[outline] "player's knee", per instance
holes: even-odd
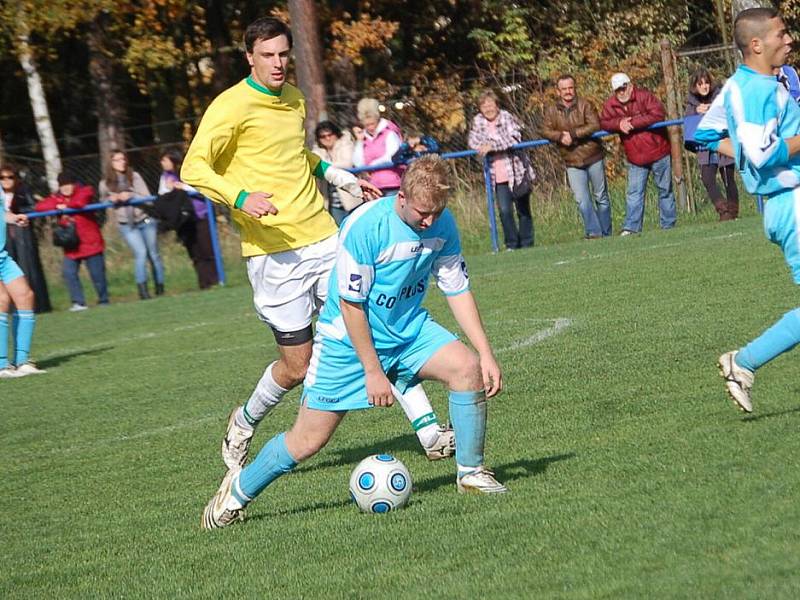
[[[18,308],[28,309],[33,306],[34,300],[34,293],[30,287],[27,287],[19,293],[15,303]]]
[[[8,312],[10,305],[10,297],[7,293],[4,288],[0,288],[0,312]]]
[[[304,432],[290,431],[291,439],[291,446],[289,449],[294,459],[298,462],[303,461],[313,456],[321,450],[327,443],[329,436],[324,435],[319,432]]]
[[[475,353],[468,351],[459,358],[451,385],[451,389],[463,388],[464,387],[471,390],[478,390],[483,388],[481,368],[479,358]]]

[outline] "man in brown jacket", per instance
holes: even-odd
[[[600,129],[598,114],[589,102],[577,96],[574,76],[566,74],[557,79],[556,87],[560,100],[546,109],[542,131],[545,138],[556,144],[567,167],[568,180],[584,223],[586,239],[593,239],[611,235],[612,231],[610,202],[605,172],[603,147],[599,140],[589,137]],[[593,203],[589,185],[595,199]]]

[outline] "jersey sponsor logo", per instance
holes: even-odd
[[[361,292],[362,284],[362,276],[358,274],[350,274],[349,279],[348,290],[353,291],[359,293]]]
[[[398,300],[401,300],[413,297],[424,292],[426,279],[421,279],[415,284],[403,287],[398,295],[394,296],[389,296],[383,293],[379,294],[376,300],[376,305],[392,309]]]

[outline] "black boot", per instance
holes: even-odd
[[[137,287],[140,299],[143,300],[150,299],[151,297],[148,290],[147,283],[137,284]]]
[[[155,283],[155,292],[156,296],[159,296],[164,294],[164,284],[162,283]]]

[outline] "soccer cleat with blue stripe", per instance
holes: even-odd
[[[451,426],[447,426],[439,425],[437,439],[433,445],[425,449],[428,460],[435,461],[450,457],[455,454],[455,435]]]
[[[236,423],[236,414],[239,408],[235,408],[231,413],[229,417],[227,429],[221,445],[221,452],[223,461],[228,469],[235,469],[243,467],[247,459],[250,444],[254,433],[254,429],[243,428]]]
[[[508,488],[496,480],[493,472],[488,470],[485,466],[481,466],[476,469],[465,474],[457,478],[457,488],[460,493],[468,493],[491,494],[504,493],[508,492]]]
[[[753,409],[750,394],[754,379],[754,373],[747,369],[742,368],[735,363],[735,358],[738,353],[737,351],[730,351],[720,356],[718,360],[719,371],[725,382],[726,391],[737,407],[744,412],[750,413]]]
[[[243,520],[245,516],[244,506],[234,497],[231,490],[234,479],[241,471],[239,468],[228,470],[218,490],[212,498],[204,510],[202,517],[201,524],[202,528],[208,530],[225,527],[239,521]]]

